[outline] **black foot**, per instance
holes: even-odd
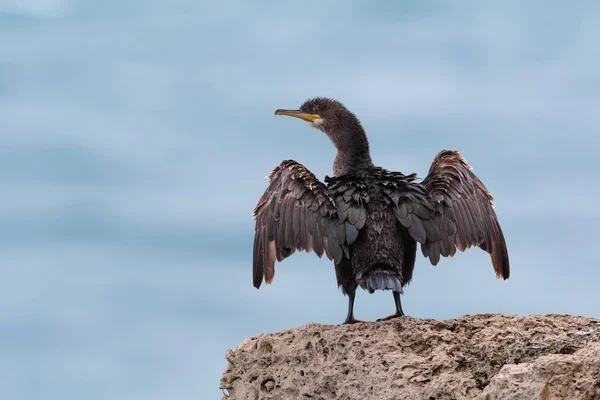
[[[365,322],[365,321],[355,319],[353,313],[353,309],[355,297],[355,287],[353,290],[349,291],[348,296],[349,300],[348,305],[348,310],[347,317],[343,323],[344,324],[351,324]]]
[[[395,291],[393,291],[393,295],[395,303],[396,308],[396,312],[390,316],[379,319],[377,319],[377,322],[382,321],[389,320],[395,318],[401,317],[405,315],[402,309],[401,305],[400,296],[399,292]]]
[[[355,319],[354,316],[350,316],[352,317],[346,319],[343,323],[344,324],[364,323],[366,322],[366,321]]]
[[[377,322],[384,321],[392,319],[397,318],[404,316],[404,315],[405,314],[396,312],[396,313],[393,314],[389,316],[382,318],[376,320]]]

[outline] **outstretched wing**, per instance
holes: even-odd
[[[309,252],[314,251],[320,258],[325,253],[329,259],[339,263],[344,255],[348,256],[348,247],[356,238],[359,229],[364,225],[365,215],[364,206],[362,212],[351,212],[352,224],[348,222],[348,209],[352,207],[351,198],[346,201],[343,196],[345,191],[335,191],[332,196],[326,185],[320,181],[303,165],[293,160],[285,160],[268,175],[269,185],[258,202],[253,214],[256,221],[253,256],[253,283],[256,288],[260,287],[263,277],[268,284],[273,281],[275,260],[280,261],[292,255],[296,250]],[[339,214],[337,205],[341,205]],[[358,214],[359,218],[354,218]]]
[[[490,254],[493,266],[497,277],[507,279],[510,274],[509,258],[504,236],[496,214],[493,208],[493,197],[484,185],[471,170],[471,167],[458,151],[443,150],[435,158],[426,177],[421,184],[414,183],[406,185],[404,189],[396,194],[395,200],[396,206],[395,211],[397,219],[407,228],[415,240],[420,241],[423,254],[435,265],[439,262],[440,257],[454,256],[457,248],[462,251],[476,245]]]

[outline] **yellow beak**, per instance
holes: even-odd
[[[320,114],[311,114],[303,112],[299,110],[289,110],[279,109],[275,111],[275,115],[282,115],[294,117],[310,122],[312,122],[320,118]]]

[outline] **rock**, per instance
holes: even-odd
[[[234,350],[227,350],[228,367],[220,380],[225,399],[233,400],[280,399],[326,400],[359,399],[450,399],[454,400],[471,399],[486,400],[537,399],[544,400],[567,399],[600,399],[600,320],[564,315],[507,316],[486,314],[441,321],[408,317],[383,322],[348,325],[327,325],[311,324],[277,333],[269,333],[245,340]]]
[[[517,365],[513,364],[505,365],[484,390],[481,398],[482,400],[495,399],[516,400],[521,399],[540,399],[544,400],[563,399],[579,400],[590,399],[600,399],[600,343],[591,343],[571,355],[558,355],[554,354],[540,357],[533,362]]]

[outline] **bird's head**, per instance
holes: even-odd
[[[358,119],[342,104],[338,101],[334,99],[321,97],[316,97],[307,100],[296,110],[279,109],[275,111],[275,115],[284,115],[298,118],[308,122],[311,126],[320,130],[331,136],[335,131],[346,130],[352,130],[356,125],[360,126]]]
[[[306,101],[296,110],[289,110],[279,109],[275,111],[275,115],[283,115],[295,117],[306,121],[313,127],[322,131],[330,138],[338,151],[334,163],[334,175],[340,175],[358,169],[372,166],[367,136],[358,118],[336,99],[317,97]]]

